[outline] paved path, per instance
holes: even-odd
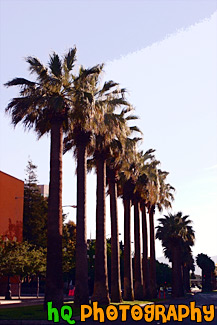
[[[28,306],[40,304],[43,304],[44,297],[39,297],[39,298],[32,296],[27,296],[25,297],[21,297],[21,299],[18,299],[18,297],[13,297],[12,300],[5,300],[4,297],[0,297],[0,309],[3,308],[12,308],[22,306]]]

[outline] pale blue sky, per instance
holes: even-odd
[[[170,172],[169,181],[176,189],[176,199],[173,206],[174,213],[180,211],[191,216],[196,233],[195,255],[202,252],[211,255],[217,255],[217,238],[216,234],[217,224],[217,133],[216,129],[217,115],[217,1],[201,1],[155,1],[108,1],[38,1],[0,0],[1,10],[0,55],[1,72],[0,76],[1,90],[0,102],[1,132],[1,154],[0,170],[24,180],[24,171],[29,155],[38,167],[39,182],[48,184],[49,174],[49,139],[45,137],[38,141],[32,132],[24,133],[21,125],[14,130],[8,117],[4,115],[4,109],[11,97],[17,94],[16,89],[6,89],[1,85],[12,78],[21,76],[30,78],[24,58],[29,55],[37,56],[43,63],[47,63],[49,54],[54,50],[61,54],[76,44],[78,51],[78,63],[88,66],[105,61],[105,79],[113,79],[129,90],[129,98],[140,117],[139,125],[145,135],[141,149],[155,148],[158,159],[162,162],[162,168]],[[76,204],[76,180],[74,176],[74,162],[70,153],[64,157],[63,182],[63,204]],[[95,176],[88,176],[88,234],[95,235]],[[120,231],[123,235],[123,215],[120,201]],[[161,245],[157,241],[157,257],[162,255]],[[65,212],[69,211],[75,221],[75,210],[65,208]],[[107,234],[110,234],[108,213]]]

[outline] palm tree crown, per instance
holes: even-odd
[[[21,121],[26,128],[33,128],[37,133],[39,137],[51,129],[51,125],[54,120],[61,120],[64,129],[67,129],[68,123],[68,112],[71,107],[71,94],[73,78],[72,70],[74,66],[76,52],[76,48],[70,50],[64,57],[62,61],[56,53],[52,54],[48,63],[48,68],[44,67],[42,63],[35,57],[27,57],[26,61],[29,65],[30,74],[36,74],[36,81],[30,81],[24,78],[15,78],[4,85],[7,86],[20,86],[20,97],[12,98],[5,111],[10,113],[12,117],[12,122],[15,126]]]
[[[194,245],[194,240],[195,238],[194,231],[191,225],[191,220],[188,220],[189,216],[183,216],[181,211],[177,213],[176,215],[170,214],[159,219],[159,224],[157,227],[156,239],[157,238],[162,241],[162,244],[164,248],[164,252],[167,257],[169,257],[172,262],[172,292],[173,296],[178,297],[183,296],[184,294],[183,272],[182,271],[183,261],[188,262],[189,257],[191,256],[191,252],[190,247]],[[184,260],[183,251],[185,256],[186,260]]]
[[[12,118],[12,122],[15,126],[21,122],[27,129],[33,128],[40,138],[45,133],[50,132],[51,136],[50,165],[50,178],[48,208],[47,255],[46,290],[44,304],[45,309],[47,301],[53,301],[53,305],[59,309],[61,308],[63,301],[62,262],[62,163],[63,141],[63,131],[67,130],[70,118],[70,111],[72,110],[71,99],[73,76],[72,71],[74,64],[76,52],[76,48],[70,50],[61,61],[59,57],[56,53],[51,54],[48,64],[48,68],[44,67],[38,59],[34,57],[28,57],[26,60],[29,65],[30,72],[36,74],[36,81],[33,82],[23,78],[15,78],[4,85],[9,86],[20,86],[20,96],[12,99],[6,108],[6,112],[10,113]]]
[[[183,217],[182,212],[178,212],[178,213],[174,215],[170,213],[169,213],[167,217],[166,215],[158,220],[160,223],[158,227],[157,225],[157,229],[156,238],[157,238],[162,241],[163,246],[168,249],[174,245],[183,245],[181,244],[186,243],[190,246],[194,245],[194,237],[195,239],[194,231],[191,225],[192,221],[188,220],[189,216],[184,216]]]

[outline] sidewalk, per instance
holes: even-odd
[[[13,295],[12,300],[5,300],[5,298],[4,296],[0,296],[0,308],[12,308],[22,306],[27,306],[43,304],[44,298],[43,294],[42,296],[41,294],[38,298],[35,296],[21,296],[20,300],[18,297],[19,296],[14,296]],[[65,296],[64,298],[64,302],[68,301],[72,301],[74,299],[71,297]]]
[[[42,296],[41,295],[38,299],[36,296],[21,296],[21,299],[18,298],[18,296],[13,296],[11,300],[4,300],[6,299],[2,296],[0,296],[0,308],[12,308],[22,306],[28,306],[32,305],[43,304],[44,297]]]

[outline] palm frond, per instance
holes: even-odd
[[[4,84],[7,87],[20,85],[21,86],[28,86],[32,87],[36,85],[36,83],[28,80],[24,78],[15,78],[10,81]]]
[[[126,117],[126,120],[134,120],[139,119],[139,117],[135,115],[128,115],[130,116]]]
[[[30,56],[26,58],[26,62],[29,63],[30,66],[29,69],[31,73],[35,73],[37,74],[37,78],[41,81],[47,81],[49,76],[48,77],[48,72],[47,68],[44,67],[37,58],[35,58]]]
[[[142,134],[142,131],[136,126],[131,126],[130,128],[131,132],[135,131],[133,132],[138,132],[138,133]]]
[[[76,52],[77,50],[75,46],[74,48],[70,49],[68,53],[66,53],[68,54],[64,56],[64,64],[67,68],[69,72],[70,71],[72,70],[74,66],[74,62],[76,61]]]
[[[51,71],[54,75],[55,76],[58,78],[62,75],[62,65],[59,57],[55,52],[51,55],[50,56],[50,62],[49,60],[48,65]]]
[[[103,94],[112,88],[119,85],[119,84],[111,80],[106,82],[105,82],[102,89],[100,90],[100,94]]]

